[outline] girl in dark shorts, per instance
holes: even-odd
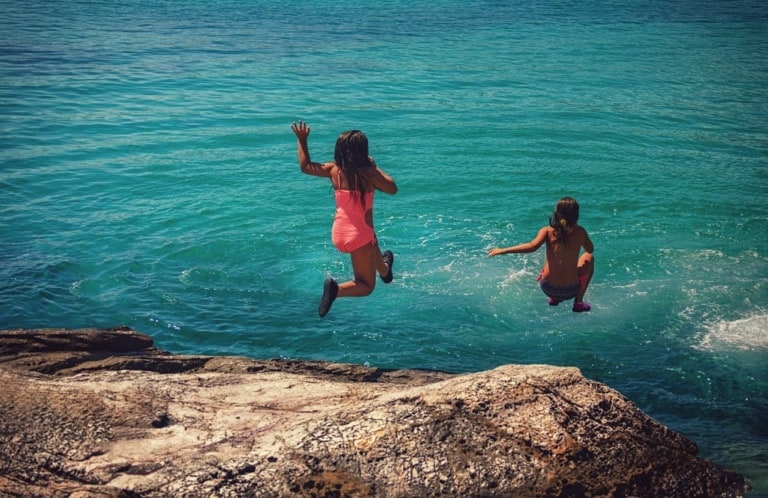
[[[529,242],[506,248],[494,248],[489,251],[489,257],[511,253],[528,253],[536,251],[541,245],[546,243],[546,257],[544,267],[537,279],[543,292],[549,297],[549,304],[554,306],[565,300],[575,299],[572,310],[576,312],[590,311],[590,305],[583,300],[594,271],[593,244],[584,228],[577,224],[579,215],[579,206],[576,200],[570,197],[564,197],[558,201],[548,226],[542,227],[534,239]],[[585,252],[580,255],[582,247]]]

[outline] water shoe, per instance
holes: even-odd
[[[338,294],[339,287],[337,283],[334,279],[329,277],[325,281],[323,294],[318,308],[319,316],[323,317],[327,314]]]
[[[574,312],[587,312],[591,310],[591,306],[586,302],[581,302],[577,303],[574,303],[572,310]]]
[[[393,278],[392,268],[393,266],[394,258],[393,254],[390,250],[386,250],[382,255],[382,257],[389,267],[389,271],[387,275],[380,275],[381,279],[384,283],[388,283],[392,282]]]

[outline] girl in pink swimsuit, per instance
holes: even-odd
[[[297,138],[299,164],[302,172],[314,176],[329,178],[334,189],[337,209],[332,230],[332,241],[339,251],[350,254],[354,275],[352,280],[340,284],[330,277],[325,280],[323,295],[318,308],[320,317],[325,316],[337,297],[359,297],[368,295],[374,290],[377,271],[385,284],[392,281],[392,267],[394,258],[391,251],[381,252],[375,234],[373,222],[373,202],[376,189],[392,195],[398,191],[393,179],[376,165],[373,159],[368,154],[368,142],[366,136],[358,130],[351,130],[343,133],[337,138],[333,162],[319,163],[311,161],[307,141],[310,129],[305,122],[292,123],[292,129]]]

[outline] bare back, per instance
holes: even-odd
[[[581,226],[577,225],[570,229],[567,244],[557,238],[555,229],[549,226],[543,228],[546,246],[546,260],[542,274],[542,278],[546,280],[551,284],[557,286],[566,286],[578,283],[579,279],[578,267],[580,254],[582,248],[589,253],[594,252],[594,247],[586,231]]]

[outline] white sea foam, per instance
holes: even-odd
[[[504,288],[508,286],[513,283],[517,282],[525,278],[532,278],[533,273],[528,270],[523,268],[510,271],[504,278],[500,283],[500,287]]]
[[[768,350],[768,315],[764,314],[732,321],[722,320],[707,326],[705,333],[695,348],[702,350],[734,350],[749,351]]]

